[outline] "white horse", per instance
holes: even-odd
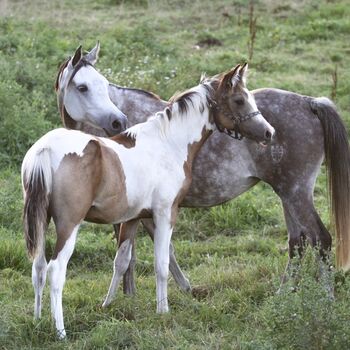
[[[109,83],[106,78],[93,68],[97,58],[93,51],[82,59],[76,55],[71,59],[67,60],[60,68],[62,72],[57,79],[56,84],[56,88],[58,91],[58,104],[60,107],[60,113],[64,118],[67,126],[73,128],[73,124],[84,122],[92,126],[98,125],[109,136],[122,132],[126,128],[127,118],[124,114],[111,100],[109,96]],[[81,47],[77,50],[81,51]]]
[[[77,131],[59,129],[49,132],[36,142],[27,153],[22,163],[22,180],[24,195],[24,220],[25,236],[29,255],[33,257],[32,279],[35,292],[35,316],[40,318],[42,293],[47,272],[49,272],[52,315],[60,338],[66,337],[63,319],[62,294],[66,273],[67,264],[73,252],[79,227],[83,220],[100,223],[122,223],[119,245],[122,258],[116,253],[113,279],[104,305],[109,305],[121,277],[129,265],[135,224],[139,218],[153,218],[155,226],[154,246],[157,293],[157,312],[168,312],[167,285],[170,241],[179,205],[190,186],[193,160],[204,142],[216,127],[220,130],[233,130],[239,117],[243,120],[240,131],[260,142],[272,137],[275,131],[257,110],[254,99],[245,86],[246,65],[238,66],[226,74],[206,81],[174,98],[163,112],[159,112],[145,123],[139,124],[110,139],[96,137]],[[57,239],[53,256],[48,266],[45,257],[45,230],[52,216],[55,224]]]

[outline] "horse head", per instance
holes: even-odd
[[[227,73],[218,76],[214,78],[214,87],[215,91],[212,108],[214,120],[219,130],[231,134],[233,130],[236,133],[261,143],[265,143],[271,141],[275,132],[274,128],[266,121],[258,110],[253,96],[246,87],[246,76],[248,68],[247,62],[243,66],[238,65]]]
[[[127,122],[127,116],[114,105],[110,99],[108,89],[109,83],[106,78],[93,67],[97,60],[100,47],[99,42],[91,51],[83,56],[81,46],[77,49],[73,57],[65,61],[60,67],[55,86],[58,97],[58,102],[59,108],[64,125],[68,128],[73,129],[77,129],[77,123],[86,123],[103,130],[109,135],[115,135],[125,130]]]

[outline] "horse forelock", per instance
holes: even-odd
[[[90,66],[95,67],[83,57],[82,57],[78,63],[73,67],[73,70],[66,85],[67,86],[68,86],[76,74],[82,67]],[[71,57],[70,57],[62,63],[59,68],[55,83],[55,90],[58,91],[60,87],[60,80],[64,71],[67,67],[71,59]]]
[[[67,83],[67,87],[70,84],[74,77],[81,68],[84,67],[90,66],[94,68],[94,66],[83,57],[82,57],[78,63],[73,67],[73,70],[69,79]]]

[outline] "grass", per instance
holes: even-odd
[[[100,39],[102,48],[98,68],[110,80],[118,84],[151,90],[166,99],[178,90],[183,90],[196,84],[202,72],[216,74],[248,59],[249,21],[248,1],[151,0],[47,1],[16,0],[0,2],[0,311],[0,349],[163,349],[344,349],[350,346],[349,315],[349,277],[335,270],[329,273],[335,287],[335,301],[330,300],[316,274],[313,253],[309,251],[304,259],[296,288],[291,280],[280,294],[276,293],[287,259],[287,233],[279,200],[268,185],[261,183],[235,200],[215,208],[181,210],[173,239],[179,262],[197,292],[193,295],[181,292],[170,277],[169,288],[170,315],[155,314],[155,285],[153,267],[153,245],[140,229],[137,241],[137,295],[132,298],[123,295],[121,289],[110,308],[103,310],[101,304],[109,286],[115,249],[111,227],[86,224],[82,227],[76,248],[68,268],[67,281],[64,291],[64,316],[69,340],[62,342],[57,341],[49,309],[49,290],[45,289],[43,315],[39,323],[33,320],[33,293],[31,283],[31,265],[26,255],[21,226],[22,203],[19,170],[20,164],[27,149],[39,136],[60,124],[53,87],[59,64],[81,43],[88,50]],[[270,86],[315,96],[331,96],[333,86],[332,75],[336,65],[338,74],[336,103],[348,129],[350,125],[350,72],[348,68],[350,28],[349,22],[350,10],[346,0],[313,0],[291,1],[262,0],[254,2],[257,30],[248,84],[251,89]],[[329,228],[326,180],[322,170],[315,187],[315,204],[323,220]],[[47,255],[53,250],[55,236],[51,226],[48,234]]]

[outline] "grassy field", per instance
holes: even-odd
[[[182,209],[173,237],[179,263],[194,286],[202,292],[194,295],[181,292],[171,278],[169,282],[169,297],[171,312],[167,315],[156,315],[152,242],[140,231],[137,242],[137,293],[135,297],[125,297],[120,290],[112,306],[105,310],[100,307],[109,285],[115,249],[111,226],[84,224],[68,269],[63,305],[68,339],[63,342],[57,341],[49,309],[49,288],[45,290],[43,316],[39,323],[33,320],[34,295],[31,284],[31,264],[26,254],[21,225],[22,202],[19,172],[20,164],[27,149],[41,135],[60,124],[53,87],[59,64],[81,44],[88,50],[100,39],[101,53],[98,68],[109,80],[118,84],[151,90],[167,100],[174,92],[196,85],[202,72],[214,75],[248,59],[250,64],[249,88],[277,87],[309,95],[333,97],[348,129],[350,125],[350,70],[348,65],[350,56],[350,8],[347,0],[293,0],[255,0],[253,18],[257,17],[256,34],[253,47],[249,27],[249,3],[242,0],[219,1],[199,0],[98,0],[52,1],[26,0],[0,1],[0,349],[164,349],[350,349],[350,277],[338,272],[331,272],[336,294],[335,302],[329,299],[320,281],[316,281],[314,257],[310,250],[304,259],[297,292],[292,292],[288,283],[281,294],[276,293],[287,258],[287,234],[279,199],[267,185],[259,184],[237,199],[222,206],[204,210]],[[315,201],[323,221],[329,226],[326,181],[323,171],[316,184]],[[54,243],[54,229],[49,227],[47,254],[52,251]]]

